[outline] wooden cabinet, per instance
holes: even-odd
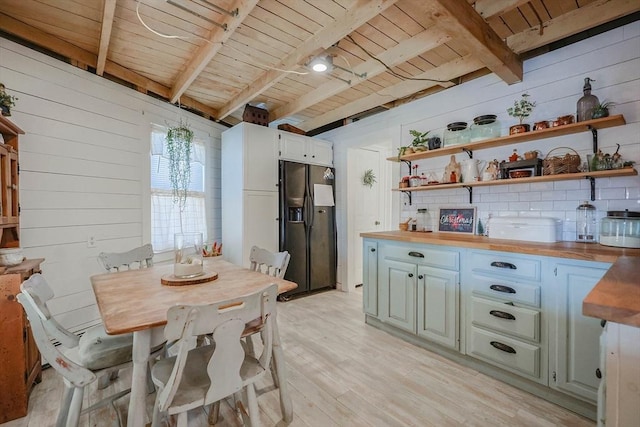
[[[24,134],[24,132],[4,116],[0,116],[0,133],[4,142],[0,147],[0,229],[2,232],[2,236],[0,240],[0,247],[4,248],[9,247],[19,247],[19,170],[18,161],[19,135]]]
[[[280,132],[279,136],[280,142],[280,159],[304,163],[331,167],[333,164],[333,150],[330,142],[291,133]]]
[[[33,274],[40,271],[40,264],[44,259],[25,260],[21,265],[7,268],[0,277],[0,424],[18,418],[23,417],[27,414],[29,395],[34,384],[41,381],[41,363],[40,354],[31,333],[29,323],[23,310],[16,297],[20,290],[21,283]]]
[[[555,312],[556,325],[552,330],[551,361],[552,379],[551,386],[572,394],[592,402],[596,402],[600,380],[595,372],[600,368],[599,353],[599,344],[602,327],[599,319],[582,315],[582,301],[606,272],[610,265],[605,263],[583,262],[574,261],[556,264],[553,270],[557,280],[554,287],[556,293]]]
[[[417,334],[420,336],[447,347],[455,349],[459,348],[458,326],[459,286],[459,272],[424,266],[419,266],[417,280]]]

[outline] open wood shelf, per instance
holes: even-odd
[[[578,133],[596,129],[602,129],[626,124],[623,115],[616,115],[608,117],[601,118],[544,129],[490,139],[464,144],[404,155],[400,157],[390,157],[386,160],[395,161],[411,161],[459,153],[467,151],[471,152],[475,150],[491,148],[542,139]]]
[[[434,184],[425,186],[401,188],[393,189],[393,191],[411,192],[418,191],[424,191],[445,189],[474,187],[529,183],[542,182],[583,179],[630,176],[638,175],[638,171],[633,168],[628,167],[619,169],[576,173],[538,176],[526,178],[500,179],[498,180],[463,183]]]

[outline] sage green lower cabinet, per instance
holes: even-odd
[[[408,244],[400,245],[378,242],[378,258],[379,320],[446,347],[459,349],[459,251],[447,248]]]
[[[592,402],[596,401],[600,380],[596,372],[600,366],[599,355],[599,344],[600,336],[603,330],[600,320],[582,315],[582,301],[609,268],[611,264],[603,263],[572,261],[567,260],[556,264],[553,269],[557,281],[554,285],[555,297],[555,305],[554,309],[555,325],[550,329],[552,333],[550,346],[552,378],[550,382],[550,386]]]
[[[378,261],[377,242],[371,240],[365,239],[363,243],[363,309],[364,313],[375,316],[378,316]]]

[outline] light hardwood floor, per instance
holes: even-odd
[[[286,356],[289,382],[294,408],[292,427],[377,426],[595,426],[593,422],[562,408],[394,337],[365,324],[361,308],[362,292],[348,293],[330,291],[278,304],[278,322]],[[28,417],[2,424],[2,427],[40,427],[54,425],[62,389],[60,377],[51,369],[46,369],[42,383],[36,386],[30,400]],[[259,399],[262,425],[276,425],[280,418],[277,391],[265,381]],[[116,411],[108,407],[82,417],[80,425],[96,427],[117,426]],[[98,392],[93,384],[88,392],[87,403],[95,401],[103,392],[109,394],[126,386],[130,372],[124,372],[118,381],[102,392]],[[221,427],[241,426],[228,404],[220,407],[222,418],[217,425]],[[207,426],[206,413],[201,410],[189,414],[189,427]],[[128,400],[125,396],[116,403],[125,420]],[[150,415],[154,394],[148,396],[148,413]]]

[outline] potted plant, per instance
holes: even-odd
[[[182,213],[186,204],[187,193],[190,180],[190,172],[191,154],[193,138],[193,132],[186,123],[181,120],[178,126],[168,128],[166,139],[169,162],[169,174],[173,193],[174,201],[179,207]]]
[[[429,131],[422,133],[418,131],[414,130],[410,130],[409,132],[414,138],[411,145],[415,152],[423,151],[427,151],[427,144],[428,140],[426,136],[429,132]]]
[[[520,100],[515,100],[513,107],[510,107],[506,110],[510,117],[519,118],[519,124],[510,127],[509,131],[510,135],[520,133],[527,132],[531,129],[529,124],[523,124],[523,119],[528,118],[536,105],[536,103],[528,99],[530,95],[526,93],[523,93]]]
[[[606,117],[610,116],[609,115],[609,110],[613,108],[616,104],[614,102],[604,101],[606,102],[599,103],[594,107],[592,117],[594,119]]]
[[[4,84],[0,83],[0,108],[2,116],[11,116],[11,107],[15,106],[15,102],[18,98],[13,96],[6,93]]]

